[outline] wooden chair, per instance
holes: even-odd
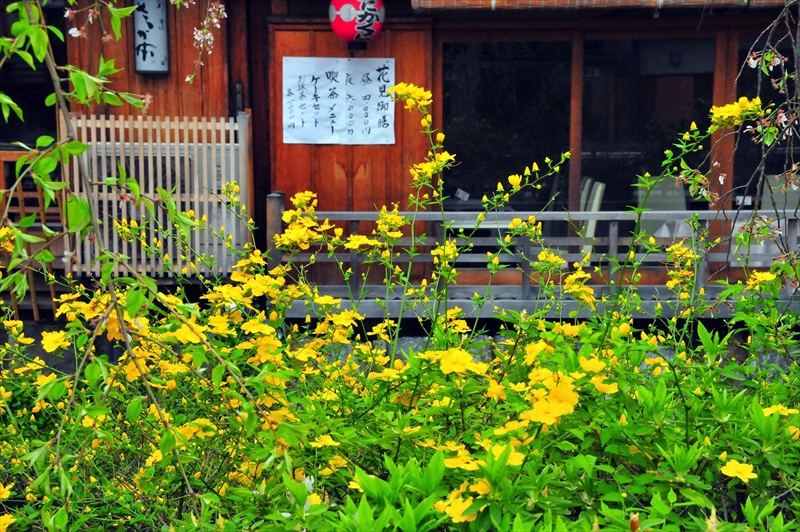
[[[640,187],[637,190],[639,206],[643,206],[650,210],[660,211],[675,211],[679,212],[687,210],[687,205],[684,185],[677,186],[673,179],[662,179],[656,183],[647,199],[647,204],[644,206],[645,194],[645,189]],[[640,228],[648,235],[653,236],[666,222],[666,220],[659,220],[642,220]]]

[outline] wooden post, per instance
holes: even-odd
[[[282,264],[281,251],[275,246],[274,237],[281,233],[283,224],[282,219],[285,203],[285,193],[281,192],[275,192],[267,195],[266,200],[266,229],[267,237],[266,248],[268,255],[268,269],[270,270]]]
[[[580,211],[580,187],[582,168],[581,169],[582,133],[583,87],[583,72],[584,36],[582,31],[577,31],[573,34],[572,43],[571,99],[570,112],[570,153],[568,183],[568,211]],[[574,229],[570,229],[570,235],[574,235]]]
[[[350,251],[349,265],[352,271],[349,281],[350,290],[353,297],[360,299],[360,273],[358,252],[355,248]],[[349,224],[349,234],[354,235],[358,234],[359,224],[359,220],[351,220]]]
[[[618,255],[619,251],[618,249],[619,243],[619,222],[615,220],[609,223],[609,242],[608,257],[614,259],[619,259]]]
[[[522,251],[521,249],[522,260],[521,271],[522,275],[521,292],[522,290],[521,299],[525,301],[530,300],[531,290],[531,247],[529,238],[522,238]]]

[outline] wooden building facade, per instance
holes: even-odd
[[[676,130],[694,120],[702,122],[709,106],[730,103],[738,93],[736,83],[744,56],[763,29],[778,14],[782,0],[647,2],[616,0],[570,2],[561,0],[386,0],[387,20],[383,34],[355,57],[392,57],[396,63],[396,79],[432,88],[435,124],[443,129],[463,163],[453,176],[460,188],[476,198],[497,181],[531,163],[569,150],[573,155],[559,185],[545,187],[557,191],[559,208],[579,209],[581,177],[590,176],[616,189],[633,182],[636,172],[658,172],[656,153],[668,147]],[[204,65],[194,85],[184,83],[198,55],[191,36],[203,17],[201,6],[169,14],[170,70],[168,75],[137,75],[133,65],[130,20],[121,41],[102,42],[99,38],[67,40],[68,62],[92,68],[100,56],[122,58],[124,71],[114,77],[117,86],[154,97],[149,113],[155,116],[231,116],[245,108],[253,110],[254,198],[262,198],[271,191],[294,192],[311,188],[320,194],[320,207],[327,210],[369,210],[407,197],[408,166],[425,155],[417,117],[397,111],[394,146],[289,145],[282,143],[281,77],[283,56],[350,57],[346,44],[338,40],[329,28],[326,2],[303,0],[227,0],[227,16],[211,54],[203,57]],[[734,177],[732,137],[718,146],[719,173]],[[606,198],[604,210],[624,210],[631,197]],[[95,113],[129,114],[129,109],[99,107]],[[715,185],[721,193],[734,186],[733,178]],[[544,198],[528,197],[532,209]],[[100,37],[99,24],[90,29]]]
[[[385,0],[387,17],[383,32],[362,52],[352,52],[330,31],[327,2],[316,0],[226,0],[227,17],[193,85],[184,82],[198,56],[191,34],[204,17],[201,3],[168,16],[170,66],[168,74],[137,74],[133,62],[133,21],[125,21],[122,41],[103,39],[100,24],[89,25],[89,39],[67,37],[66,61],[93,70],[102,56],[115,58],[124,71],[113,78],[115,87],[152,96],[151,116],[230,117],[249,109],[252,117],[252,179],[250,208],[258,228],[257,242],[266,242],[264,197],[277,190],[289,196],[306,188],[319,193],[321,211],[371,211],[396,201],[403,208],[409,192],[409,166],[423,158],[427,146],[419,131],[419,117],[397,108],[394,145],[338,145],[284,144],[282,136],[282,61],[284,57],[371,57],[395,59],[395,79],[432,89],[434,125],[447,133],[446,147],[462,161],[446,178],[448,194],[466,193],[472,201],[451,200],[451,210],[469,210],[475,201],[510,174],[569,150],[572,159],[554,180],[512,202],[511,208],[524,212],[581,210],[581,184],[589,178],[606,186],[599,210],[622,211],[637,201],[633,185],[639,173],[658,173],[663,152],[691,122],[707,125],[709,107],[729,103],[742,94],[755,95],[758,75],[740,68],[765,27],[782,11],[784,0]],[[728,135],[715,145],[713,189],[725,199],[711,208],[733,208],[735,197],[756,194],[749,176],[755,155],[744,150],[734,158],[734,138]],[[131,109],[99,106],[92,111],[102,115],[128,115]],[[686,212],[710,208],[686,199]],[[600,222],[598,237],[609,230]],[[566,232],[554,226],[555,237]],[[74,24],[84,24],[81,12]]]

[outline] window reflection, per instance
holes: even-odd
[[[646,172],[656,175],[660,172],[665,150],[675,143],[677,134],[688,129],[693,120],[701,129],[709,126],[708,114],[713,99],[714,40],[617,40],[613,41],[587,41],[585,45],[584,70],[582,175],[604,183],[616,194],[605,195],[603,210],[624,210],[638,201],[635,188],[631,187],[637,176]],[[694,163],[701,164],[704,154],[694,155]],[[688,204],[694,210],[707,207],[700,204]]]
[[[446,178],[446,191],[451,198],[458,187],[470,195],[470,203],[456,201],[452,208],[465,208],[475,200],[494,191],[498,181],[504,181],[509,174],[520,173],[535,161],[541,165],[546,156],[556,159],[569,148],[571,44],[566,42],[472,42],[468,43],[445,43],[443,57],[444,104],[443,111],[447,150],[457,155],[458,164]],[[545,204],[554,186],[556,191],[561,190],[557,200],[566,205],[566,169],[562,169],[560,183],[545,183],[541,191],[528,191],[511,201],[514,210],[538,210]]]

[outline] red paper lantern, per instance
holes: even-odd
[[[329,8],[329,19],[334,33],[345,42],[368,42],[378,35],[382,29],[385,18],[384,0],[331,0]]]

